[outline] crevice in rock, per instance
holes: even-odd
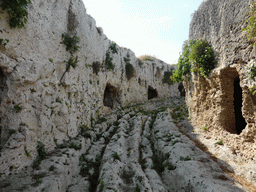
[[[76,15],[72,8],[72,4],[70,2],[68,13],[68,17],[67,30],[71,35],[75,29],[76,29],[78,25],[78,21],[77,20]]]
[[[242,88],[240,86],[240,79],[238,78],[237,77],[234,81],[234,108],[236,123],[235,125],[237,134],[240,134],[242,131],[246,126],[246,122],[242,114],[242,99],[243,101],[242,92]]]
[[[141,85],[141,79],[139,77],[138,80],[139,85]]]
[[[3,99],[7,92],[7,88],[6,81],[7,79],[3,72],[1,68],[0,69],[0,107],[1,105],[1,104],[3,100]],[[0,150],[3,145],[3,117],[4,113],[3,115],[1,111],[0,114]]]
[[[116,87],[115,87],[108,83],[106,86],[104,93],[104,97],[103,102],[104,106],[110,107],[112,110],[119,102],[120,96],[119,89]]]
[[[158,93],[156,89],[155,89],[150,86],[148,88],[148,100],[155,98],[159,97],[158,96]]]

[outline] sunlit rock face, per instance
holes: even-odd
[[[180,95],[178,88],[178,84],[170,85],[162,82],[164,72],[174,70],[175,66],[169,65],[160,60],[154,59],[150,61],[139,61],[131,50],[117,46],[117,53],[113,53],[110,47],[113,43],[104,34],[102,29],[96,26],[95,20],[88,14],[81,0],[47,1],[40,1],[32,0],[28,8],[28,21],[25,28],[19,29],[10,29],[8,22],[8,16],[6,12],[1,13],[0,30],[1,38],[10,40],[6,46],[0,45],[0,82],[1,86],[0,93],[1,110],[0,115],[0,144],[1,148],[0,163],[0,173],[10,174],[10,165],[14,166],[13,172],[18,171],[23,167],[32,163],[37,154],[36,149],[37,141],[41,141],[49,151],[66,139],[75,137],[79,131],[78,126],[85,124],[89,126],[102,115],[110,113],[112,109],[148,100],[148,87],[150,86],[156,90],[158,98]],[[81,38],[79,43],[80,49],[74,55],[79,61],[75,68],[71,67],[66,71],[70,54],[63,43],[62,35],[64,32]],[[133,77],[128,80],[125,69],[128,60],[135,70]],[[107,51],[114,66],[114,69],[107,69],[106,58]],[[25,150],[31,155],[26,157]]]
[[[256,129],[255,125],[256,117],[256,98],[249,89],[256,84],[254,79],[250,80],[248,76],[249,71],[248,66],[255,65],[255,53],[256,49],[252,42],[248,41],[246,35],[246,31],[241,30],[248,25],[245,21],[248,17],[249,7],[252,1],[248,0],[235,1],[227,0],[205,0],[193,15],[190,25],[189,39],[205,39],[210,43],[215,53],[217,62],[216,67],[207,78],[192,74],[192,81],[185,84],[186,92],[186,100],[194,125],[200,129],[204,126],[208,128],[207,134],[212,137],[218,139],[222,139],[235,155],[235,159],[231,160],[231,156],[222,154],[216,150],[214,152],[215,155],[230,163],[235,171],[242,175],[255,184],[254,178],[256,174],[255,170],[251,168],[250,163],[255,164],[255,141]],[[240,162],[239,166],[233,161]]]

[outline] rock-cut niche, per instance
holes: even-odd
[[[115,87],[108,83],[106,86],[104,93],[104,97],[103,102],[104,106],[110,107],[112,110],[116,105],[118,102],[119,104],[119,95],[120,97],[119,89],[116,87]]]
[[[158,96],[157,90],[153,88],[150,86],[148,86],[148,100],[155,98],[159,97]]]
[[[240,86],[240,82],[239,75],[235,68],[227,68],[229,69],[224,69],[221,73],[221,88],[222,86],[221,104],[222,110],[220,114],[220,118],[221,124],[223,124],[225,129],[231,133],[238,134],[240,134],[247,124],[243,116],[242,112],[242,108],[243,96],[242,89]]]

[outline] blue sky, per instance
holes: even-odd
[[[116,42],[120,46],[129,48],[138,56],[146,54],[155,56],[160,59],[170,64],[174,64],[177,63],[183,42],[188,39],[189,27],[191,16],[199,6],[203,0],[126,0],[83,0],[88,14],[90,14],[96,21],[96,25],[103,28],[104,34],[111,40]]]

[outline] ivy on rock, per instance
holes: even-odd
[[[9,22],[10,27],[13,28],[20,28],[25,27],[25,25],[27,22],[28,15],[27,8],[29,3],[31,3],[31,1],[29,0],[1,0],[0,2],[0,6],[4,12],[6,9],[10,17]]]

